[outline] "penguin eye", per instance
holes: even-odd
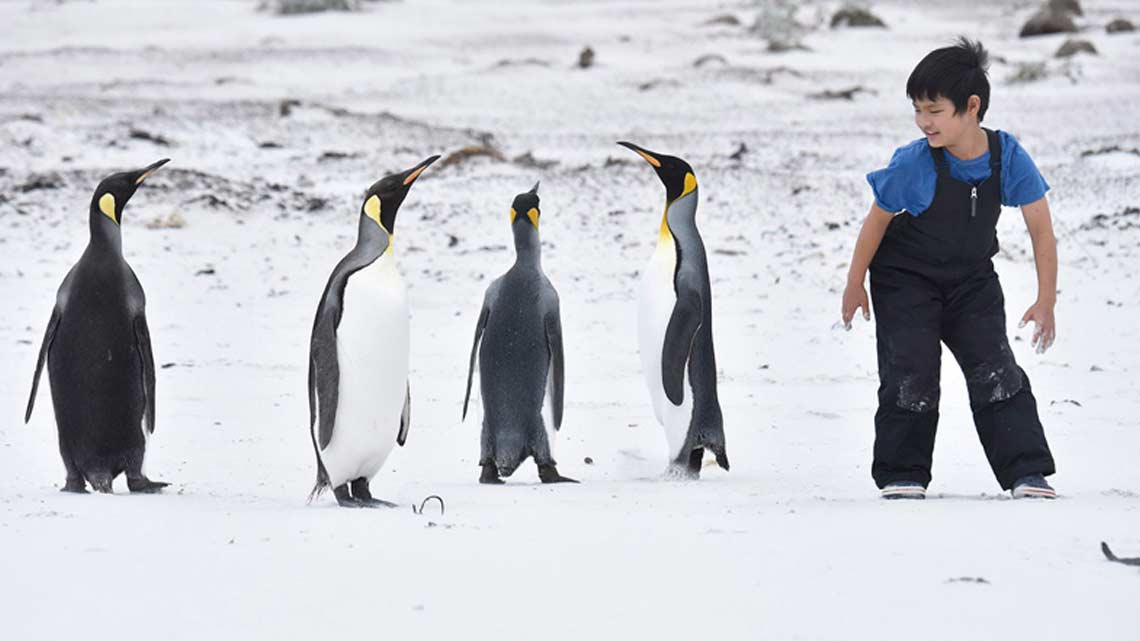
[[[104,193],[99,199],[98,204],[100,211],[114,222],[117,224],[118,222],[115,209],[116,209],[116,202],[114,196],[110,193]]]

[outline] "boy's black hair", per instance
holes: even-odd
[[[955,115],[962,113],[966,110],[969,97],[976,94],[980,99],[977,121],[982,122],[988,107],[990,87],[987,77],[988,53],[981,43],[961,36],[954,45],[934,50],[925,56],[914,69],[907,81],[906,94],[912,100],[922,99],[933,100],[943,97],[951,101],[955,108]]]

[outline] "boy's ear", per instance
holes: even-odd
[[[980,97],[975,94],[971,94],[968,99],[966,109],[966,113],[976,117],[978,115],[980,108]]]

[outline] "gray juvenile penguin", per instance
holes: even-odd
[[[385,177],[368,188],[360,211],[356,246],[334,267],[318,304],[311,336],[308,381],[311,437],[317,461],[317,476],[310,500],[330,486],[341,507],[390,507],[394,504],[371,497],[370,482],[396,445],[404,446],[410,425],[409,344],[409,310],[405,286],[398,269],[393,237],[396,214],[414,182],[439,156],[432,156],[409,170]]]
[[[83,254],[63,280],[41,345],[24,422],[30,420],[43,366],[47,364],[62,458],[68,476],[62,491],[84,493],[88,482],[98,492],[111,493],[113,480],[125,471],[130,492],[152,493],[169,484],[149,480],[143,472],[147,443],[155,428],[155,369],[145,311],[145,292],[122,253],[121,223],[124,207],[142,182],[170,159],[163,159],[143,169],[113,174],[100,182],[92,197],[89,214],[90,240]]]
[[[729,469],[722,418],[717,392],[717,373],[712,336],[711,291],[706,252],[695,221],[698,197],[697,181],[691,166],[680,158],[650,152],[631,143],[620,143],[637,153],[653,167],[666,189],[666,205],[658,231],[658,239],[654,253],[641,278],[638,315],[640,351],[644,374],[657,419],[664,427],[670,455],[669,473],[675,476],[698,479],[705,447],[711,450],[721,468]]]
[[[539,231],[540,210],[537,183],[530,191],[516,196],[509,213],[516,251],[516,261],[511,268],[488,287],[476,327],[470,359],[463,414],[466,418],[476,360],[479,364],[481,395],[484,411],[481,440],[481,484],[502,484],[501,476],[509,477],[527,457],[534,457],[542,483],[578,482],[559,475],[552,453],[552,441],[562,422],[564,391],[564,359],[558,294],[542,270]]]

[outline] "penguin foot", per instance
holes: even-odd
[[[674,462],[665,470],[665,477],[670,480],[699,480],[700,469],[695,470],[688,466]]]
[[[484,464],[482,467],[482,472],[479,481],[480,484],[501,485],[505,483],[499,476],[497,468],[494,463],[490,464]]]
[[[64,486],[59,490],[62,492],[77,493],[88,493],[85,482],[82,478],[74,479],[69,478],[66,481]]]
[[[358,508],[363,507],[359,500],[350,495],[348,483],[334,488],[333,492],[339,506],[349,508]]]
[[[104,494],[109,494],[113,493],[112,486],[112,478],[108,475],[97,476],[89,477],[88,480],[95,491]]]
[[[379,499],[370,497],[366,499],[356,498],[358,505],[358,507],[367,508],[394,508],[399,506],[397,504]]]
[[[554,465],[540,465],[538,468],[539,475],[541,482],[545,484],[554,483],[580,483],[577,480],[560,475]]]
[[[164,488],[170,485],[168,482],[153,481],[145,477],[142,477],[137,479],[127,478],[128,489],[132,493],[158,493]]]

